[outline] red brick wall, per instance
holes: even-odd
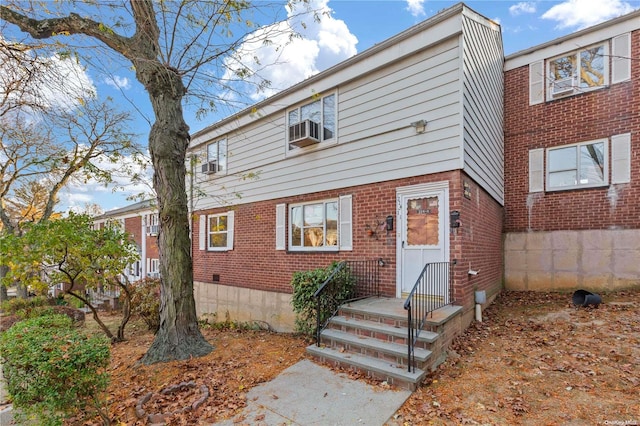
[[[136,217],[125,218],[125,231],[133,236],[133,240],[139,245],[137,246],[142,247],[142,238],[143,238],[141,229],[142,225],[142,218],[138,216]]]
[[[501,205],[470,178],[463,173],[459,173],[458,179],[450,184],[450,201],[451,209],[460,211],[461,227],[451,229],[451,259],[457,259],[457,264],[454,268],[454,298],[457,304],[461,305],[468,309],[474,305],[474,291],[485,290],[488,297],[499,292],[502,287],[502,237],[503,209]],[[469,270],[479,271],[477,275],[468,274]],[[463,195],[466,182],[468,196]]]
[[[622,228],[640,228],[640,109],[640,63],[635,59],[632,63],[632,80],[603,89],[529,106],[528,65],[505,72],[505,215],[505,232],[570,230]],[[528,153],[530,149],[551,147],[603,138],[631,132],[632,160],[631,184],[618,185],[618,198],[614,209],[608,196],[609,187],[594,188],[540,193],[534,200],[530,215],[527,207],[528,189]],[[640,30],[632,33],[632,58],[640,58]]]
[[[396,297],[396,187],[423,183],[450,180],[450,209],[462,211],[462,227],[450,234],[451,259],[460,259],[454,271],[456,283],[462,287],[456,290],[456,298],[472,301],[474,285],[479,289],[499,287],[502,273],[501,256],[502,207],[468,178],[463,179],[472,184],[472,201],[462,197],[462,174],[458,171],[367,185],[236,206],[235,215],[234,250],[226,252],[207,252],[198,249],[199,220],[194,220],[193,256],[194,260],[194,280],[211,283],[214,273],[220,276],[219,284],[289,293],[291,277],[294,271],[307,270],[326,266],[335,260],[363,260],[383,258],[387,265],[381,269],[381,289],[385,296]],[[353,251],[341,251],[336,253],[275,251],[275,205],[320,200],[349,194],[353,196]],[[367,235],[366,225],[375,226],[377,221],[382,221],[389,215],[394,216],[394,231],[380,231],[377,239]],[[469,261],[475,269],[482,269],[482,273],[471,281],[467,274]],[[224,212],[228,208],[197,212],[198,215]]]

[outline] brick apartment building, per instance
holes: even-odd
[[[463,327],[473,319],[474,292],[484,290],[489,300],[502,289],[610,289],[640,283],[640,111],[640,10],[504,58],[499,26],[460,3],[395,36],[327,70],[192,135],[189,152],[196,159],[188,194],[209,194],[204,197],[191,197],[195,297],[199,316],[214,313],[240,320],[262,320],[281,330],[292,330],[291,285],[292,272],[328,266],[333,261],[375,260],[379,263],[381,296],[403,298],[410,291],[425,263],[440,262],[450,265],[449,288],[436,296],[463,307]],[[153,273],[157,250],[151,232],[153,209],[149,204],[109,212],[98,220],[122,219],[136,237],[144,260],[134,271],[141,277]]]

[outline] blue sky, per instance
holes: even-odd
[[[317,7],[330,9],[331,15],[320,22],[308,24],[302,33],[303,39],[290,46],[290,53],[283,58],[296,58],[305,57],[305,61],[293,60],[264,71],[272,82],[272,93],[285,88],[295,79],[301,80],[372,46],[434,15],[439,11],[458,3],[453,1],[401,0],[311,0]],[[505,54],[513,53],[539,44],[640,8],[640,0],[573,0],[551,1],[467,1],[466,4],[477,12],[499,23],[502,29]],[[133,130],[140,135],[140,142],[146,145],[151,113],[146,94],[130,73],[116,71],[110,78],[92,74],[92,69],[87,69],[99,96],[111,96],[120,104],[130,109],[134,109],[128,100],[135,99],[137,111]],[[105,211],[131,204],[126,198],[130,193],[136,193],[145,188],[129,186],[126,191],[114,191],[96,184],[89,183],[67,188],[61,195],[61,202],[58,209],[63,211],[71,207],[80,208],[86,203],[97,203]],[[234,112],[227,108],[220,108],[217,114],[211,114],[201,121],[196,120],[194,113],[187,108],[185,115],[191,130],[195,132]],[[273,52],[265,51],[260,54],[263,61],[268,61]],[[253,101],[261,100],[260,96],[252,96]],[[301,61],[308,66],[300,67]],[[128,186],[125,180],[120,185]]]

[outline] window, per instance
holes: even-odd
[[[608,69],[609,65],[608,44],[601,44],[567,54],[549,60],[547,72],[548,89],[547,98],[550,99],[605,87],[608,83]]]
[[[159,264],[159,259],[148,259],[149,263],[149,267],[148,276],[151,278],[158,278],[160,277]]]
[[[599,140],[551,149],[547,149],[547,190],[600,186],[607,184],[606,156],[607,156],[606,148],[607,140]]]
[[[288,129],[287,136],[287,140],[289,143],[289,149],[307,145],[292,144],[292,142],[303,137],[312,137],[317,142],[321,142],[334,139],[336,135],[336,97],[334,93],[323,97],[319,97],[312,102],[288,111],[287,116]],[[309,127],[305,127],[301,128],[302,124]]]
[[[147,216],[148,223],[147,224],[147,234],[150,235],[157,235],[158,233],[158,214],[151,214]]]
[[[207,249],[213,251],[225,251],[233,248],[233,212],[226,212],[226,213],[210,215],[207,216]]]
[[[602,139],[544,149],[540,148],[529,150],[529,192],[532,193],[545,191],[545,182],[547,191],[552,191],[606,186],[610,183],[615,184],[627,183],[631,181],[631,133],[612,135],[609,139]],[[546,155],[546,170],[544,161]],[[611,159],[609,159],[609,150],[611,154]],[[609,168],[611,175],[609,179]]]
[[[203,171],[210,174],[221,172],[227,170],[227,142],[225,138],[207,145],[207,156],[205,165],[203,165]]]
[[[343,251],[352,250],[352,195],[343,195],[338,198],[306,203],[293,204],[288,207],[288,227],[286,223],[287,206],[283,204],[276,205],[276,250],[283,250],[287,249],[285,234],[288,229],[288,248],[292,251]]]

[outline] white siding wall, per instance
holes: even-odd
[[[286,109],[262,118],[227,135],[229,172],[226,176],[201,174],[196,168],[196,184],[208,194],[227,194],[222,198],[208,197],[195,201],[194,210],[218,206],[223,202],[245,203],[438,172],[461,168],[461,99],[459,38],[457,34],[434,46],[372,71],[337,87],[338,143],[328,142],[324,149],[313,149],[299,155],[287,154],[285,120]],[[418,134],[410,123],[422,119],[428,120],[426,133]],[[251,172],[258,173],[258,179],[240,179],[242,175]],[[205,144],[198,151],[204,154]]]
[[[470,176],[502,203],[502,48],[499,28],[467,8],[459,5],[323,73],[256,105],[256,113],[247,111],[195,134],[191,144],[194,152],[205,153],[206,143],[224,135],[228,142],[228,174],[204,175],[196,169],[195,184],[206,196],[196,200],[193,207],[196,211],[230,203],[247,203],[464,168]],[[311,100],[314,94],[336,93],[337,109],[337,140],[295,153],[286,149],[286,109]],[[425,133],[417,133],[410,123],[424,119],[428,122]],[[248,173],[257,173],[257,179],[241,179]]]
[[[499,28],[482,23],[471,15],[464,17],[463,21],[464,101],[464,171],[498,201],[504,205],[503,178],[504,157],[503,132],[503,57],[502,44]]]

